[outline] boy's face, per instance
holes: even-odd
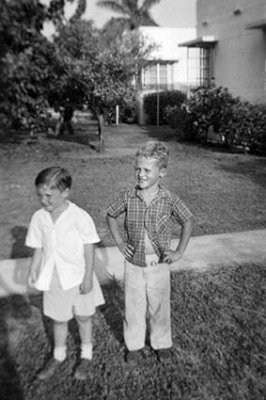
[[[65,189],[64,191],[60,191],[59,189],[54,187],[50,187],[49,185],[43,184],[44,185],[39,185],[36,189],[38,198],[41,204],[45,210],[51,213],[60,208],[65,202],[69,194],[69,189]]]
[[[165,175],[166,169],[160,167],[157,159],[153,158],[147,158],[142,156],[136,157],[135,166],[135,175],[138,185],[139,189],[144,190],[155,188],[157,187],[161,178]]]

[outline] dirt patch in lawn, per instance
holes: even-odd
[[[76,143],[74,137],[71,142],[68,137],[56,139],[39,136],[38,140],[8,141],[1,143],[0,154],[0,259],[25,257],[30,254],[24,243],[25,236],[32,213],[39,208],[35,193],[34,180],[39,170],[52,165],[66,166],[72,173],[74,182],[71,199],[90,213],[96,224],[103,245],[113,245],[105,220],[105,209],[108,203],[120,189],[134,185],[134,178],[132,165],[135,152],[140,143],[151,139],[161,140],[168,144],[171,152],[171,158],[167,175],[164,181],[165,186],[179,194],[194,214],[196,222],[193,235],[200,235],[266,228],[266,158],[249,155],[227,153],[194,145],[178,142],[174,131],[167,127],[143,127],[123,124],[106,128],[105,153],[101,154],[92,146]],[[91,141],[95,141],[95,132],[90,129]],[[176,237],[180,233],[177,226],[172,234]]]

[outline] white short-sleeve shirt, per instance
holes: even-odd
[[[49,212],[44,209],[39,210],[33,214],[26,239],[26,245],[33,248],[42,248],[42,258],[39,276],[34,286],[39,290],[49,290],[52,276],[54,268],[56,268],[62,288],[66,290],[76,286],[82,282],[85,271],[84,244],[92,244],[100,241],[93,220],[87,212],[68,200],[68,207],[59,217],[54,223]]]

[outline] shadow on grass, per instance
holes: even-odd
[[[120,285],[116,280],[112,280],[102,285],[102,289],[105,300],[105,305],[101,306],[100,310],[106,322],[117,341],[121,344],[125,343],[124,342],[123,333],[123,324],[124,314],[123,310],[124,304],[124,294],[122,289]]]
[[[178,137],[177,132],[168,126],[163,125],[163,126],[156,127],[158,126],[143,126],[139,128],[141,132],[146,135],[151,139],[149,140],[155,140],[167,142],[172,141],[176,141]]]
[[[19,144],[27,137],[29,137],[29,132],[25,130],[17,130],[8,128],[4,128],[0,127],[0,143],[5,144],[5,143],[10,144],[8,143],[15,144]]]
[[[15,356],[10,350],[10,335],[12,335],[12,320],[18,320],[22,321],[29,318],[30,310],[29,304],[22,295],[14,295],[7,298],[0,299],[0,372],[0,386],[1,400],[22,400],[24,399],[19,376],[17,370]]]
[[[13,242],[11,250],[10,257],[12,259],[25,258],[32,257],[33,253],[33,250],[25,245],[25,241],[28,229],[27,227],[23,226],[16,226],[11,229],[11,233],[13,238]]]
[[[219,167],[224,171],[235,174],[248,176],[252,180],[264,188],[266,187],[266,157],[255,157],[247,155],[245,158],[231,163],[221,164]]]

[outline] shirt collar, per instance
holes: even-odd
[[[130,197],[134,198],[137,197],[141,199],[143,202],[142,190],[139,190],[137,186],[131,191],[130,196]],[[161,185],[159,183],[159,190],[156,196],[157,197],[164,197],[167,193],[167,189],[166,189]]]
[[[67,200],[65,201],[68,203],[68,207],[59,215],[58,219],[64,218],[67,213],[68,215],[69,210],[73,208],[73,203],[71,201]],[[49,217],[50,219],[51,217],[51,216],[50,212],[49,212],[43,208],[41,209],[44,215]]]

